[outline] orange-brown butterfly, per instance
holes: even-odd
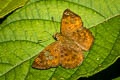
[[[91,32],[87,29],[83,27],[82,21],[80,17],[81,16],[79,16],[68,9],[66,9],[63,14],[61,25],[61,32],[59,33],[57,33],[53,36],[58,40],[49,45],[42,51],[40,53],[36,59],[34,61],[32,65],[33,68],[42,69],[47,69],[52,67],[56,67],[60,65],[65,68],[71,69],[76,67],[80,65],[82,62],[84,58],[83,53],[83,51],[88,51],[90,48],[93,42],[94,38]]]

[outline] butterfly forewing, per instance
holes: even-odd
[[[40,53],[36,59],[34,61],[32,65],[33,68],[42,69],[47,69],[51,67],[55,67],[59,65],[60,57],[60,42],[58,41],[55,42],[51,44],[47,46],[49,47],[47,47],[42,51]]]
[[[82,21],[80,17],[81,16],[79,16],[68,9],[66,9],[63,14],[61,26],[61,33],[65,36],[70,36],[68,35],[75,31],[81,28],[82,26]]]

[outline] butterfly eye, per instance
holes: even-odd
[[[56,41],[58,36],[57,35],[57,33],[53,35],[53,37]]]
[[[55,41],[56,40],[60,40],[62,36],[60,33],[56,33],[54,36]]]

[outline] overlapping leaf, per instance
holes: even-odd
[[[28,0],[0,0],[0,18],[4,17],[6,15],[16,9],[24,5]]]

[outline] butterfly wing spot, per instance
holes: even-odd
[[[65,56],[68,56],[67,52],[66,54],[65,52]]]
[[[65,55],[61,54],[61,58],[65,57],[63,56]]]
[[[41,57],[40,55],[38,58],[36,58],[32,65],[33,68],[41,69],[45,69],[48,68],[48,64],[45,62],[47,61],[45,56]]]
[[[65,10],[63,14],[64,15],[69,16],[70,14],[70,12],[69,14],[67,10]]]
[[[40,58],[36,58],[35,61],[37,64],[40,64],[41,61]]]
[[[46,56],[46,60],[49,60],[48,56],[47,58]]]
[[[53,57],[56,59],[59,57],[57,56]]]
[[[71,24],[75,24],[76,20],[72,19],[70,21]]]
[[[75,24],[77,20],[78,19],[70,19],[70,17],[67,18],[69,19],[64,19],[64,24],[69,24],[67,25],[71,24]]]
[[[49,51],[45,51],[44,55],[45,53],[45,56],[49,56],[50,54],[50,52]]]
[[[64,24],[69,24],[69,20],[65,20]]]
[[[54,58],[52,55],[51,56],[49,51],[45,51],[45,53],[44,53],[46,57],[46,60],[52,60]]]
[[[49,60],[52,60],[53,58],[53,56],[49,56]]]

